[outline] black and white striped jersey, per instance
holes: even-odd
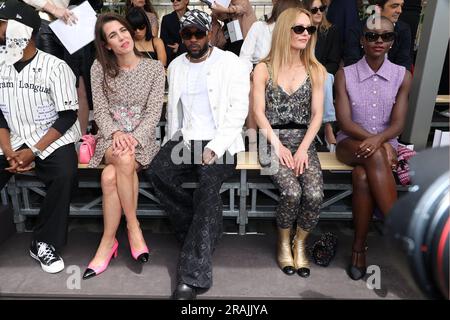
[[[34,59],[19,72],[13,66],[9,66],[4,63],[0,63],[0,108],[8,124],[11,137],[11,145],[14,151],[24,144],[34,146],[47,132],[58,117],[58,112],[66,110],[78,110],[78,102],[75,77],[69,66],[64,61],[39,50]],[[73,126],[62,136],[47,147],[42,153],[41,159],[44,159],[61,146],[78,142],[81,136],[81,132],[78,119]],[[0,154],[4,154],[1,149]]]

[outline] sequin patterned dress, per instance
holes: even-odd
[[[315,227],[318,221],[323,197],[323,186],[322,171],[315,147],[312,143],[308,149],[309,167],[301,176],[296,177],[293,171],[280,163],[278,169],[270,176],[280,192],[280,200],[276,212],[277,226],[283,228],[291,228],[295,221],[303,230],[310,231]],[[312,88],[309,75],[302,85],[293,93],[289,95],[279,86],[275,87],[271,75],[266,87],[266,103],[265,114],[271,126],[288,124],[309,125],[311,117],[311,106]],[[307,129],[280,129],[279,138],[282,144],[294,154],[305,136]],[[272,166],[279,158],[273,153],[268,153]]]

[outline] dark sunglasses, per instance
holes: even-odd
[[[310,9],[310,11],[312,14],[316,14],[320,9],[320,12],[324,12],[327,8],[327,6],[325,5],[323,5],[319,7],[314,7]]]
[[[183,0],[170,0],[172,3],[176,2],[180,2]]]
[[[206,31],[204,31],[198,30],[193,32],[189,31],[182,31],[181,34],[181,38],[184,40],[190,40],[192,37],[193,36],[197,39],[203,39],[207,35]]]
[[[142,30],[146,28],[146,25],[144,24],[142,25],[141,25],[137,27],[134,28],[134,30]]]
[[[364,35],[365,39],[369,42],[376,42],[381,36],[382,41],[385,42],[389,42],[395,40],[396,34],[395,32],[389,32],[380,34],[372,32],[366,32]]]
[[[301,25],[297,25],[290,28],[295,32],[293,33],[299,34],[299,35],[304,33],[305,29],[309,35],[311,35],[316,32],[317,28],[314,26],[305,27]]]

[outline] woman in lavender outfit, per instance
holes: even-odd
[[[365,27],[364,34],[360,41],[365,53],[364,57],[356,63],[338,71],[335,82],[336,96],[336,114],[341,131],[337,134],[337,158],[344,163],[354,166],[352,174],[353,192],[352,207],[355,230],[352,251],[352,260],[348,270],[349,276],[354,280],[362,279],[366,272],[366,243],[369,224],[375,205],[385,216],[389,211],[397,198],[396,185],[392,170],[396,163],[397,136],[402,132],[404,126],[408,103],[408,97],[411,81],[411,74],[404,67],[391,63],[387,58],[387,53],[395,40],[394,26],[388,19],[382,17],[370,25],[376,28]]]

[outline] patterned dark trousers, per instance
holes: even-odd
[[[305,231],[312,231],[319,221],[320,209],[323,199],[323,183],[322,172],[319,159],[314,144],[311,144],[307,152],[309,168],[300,176],[296,178],[294,171],[283,165],[279,164],[279,169],[270,176],[275,185],[280,190],[280,199],[279,204],[276,210],[276,221],[279,228],[290,228],[294,226],[295,222]],[[303,140],[306,130],[300,129],[287,129],[279,131],[279,138],[283,145],[289,149],[294,154]],[[269,156],[272,162],[279,161],[275,154],[271,153]]]
[[[177,270],[177,281],[200,288],[210,288],[212,284],[212,254],[216,245],[222,234],[223,225],[222,206],[220,191],[223,181],[232,176],[234,171],[234,164],[221,164],[203,165],[193,163],[195,149],[192,142],[190,150],[186,148],[181,149],[180,153],[171,151],[175,148],[179,148],[181,142],[175,141],[169,141],[161,149],[152,162],[149,168],[145,171],[145,175],[153,185],[156,195],[165,209],[174,227],[177,239],[181,242],[181,250],[179,256]],[[193,177],[200,185],[192,192],[181,187],[183,182],[192,181]],[[172,161],[175,154],[185,156],[190,154],[191,160],[186,163],[180,163]],[[202,150],[207,141],[197,141],[196,144],[201,146],[197,150]],[[201,152],[196,152],[197,160],[201,159]]]

